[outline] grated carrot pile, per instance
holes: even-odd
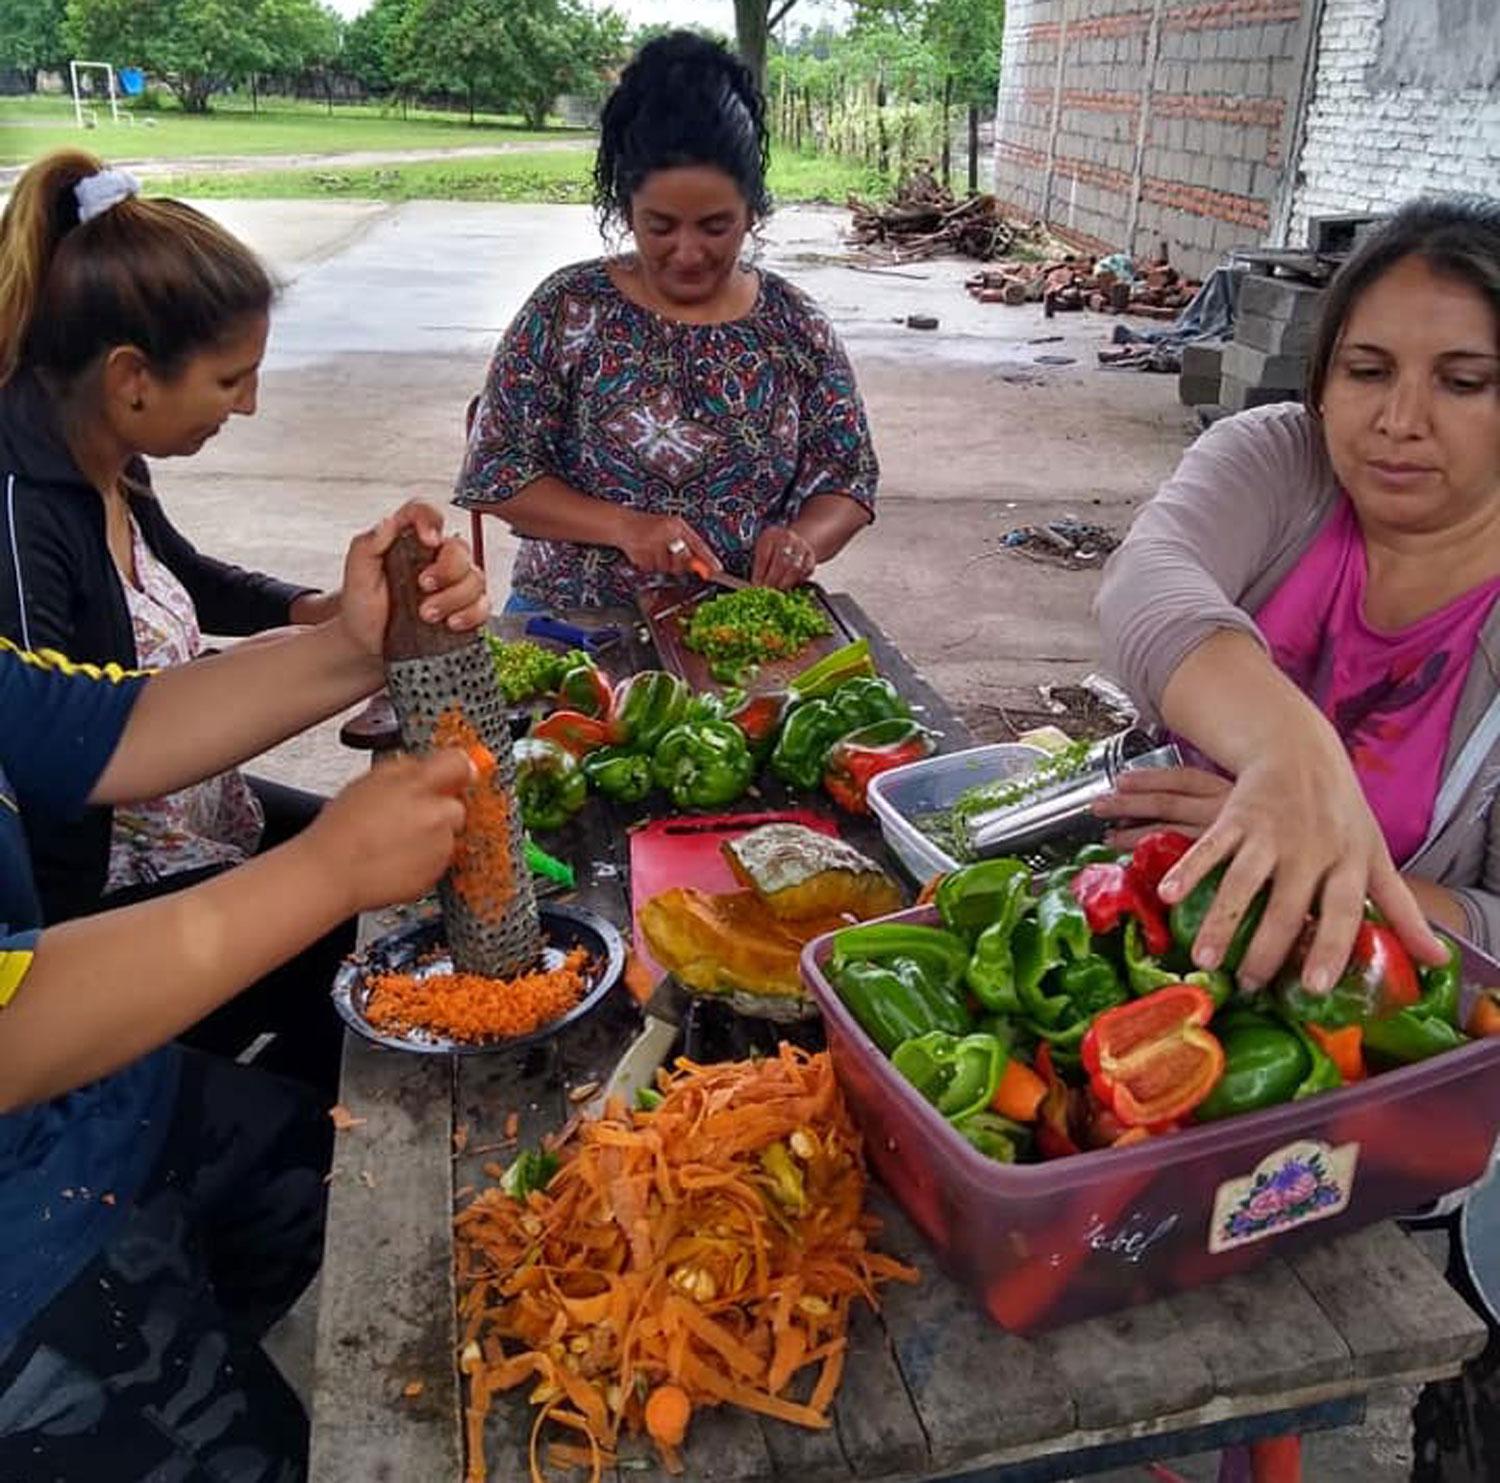
[[[670,1471],[683,1470],[677,1447],[693,1408],[728,1403],[808,1428],[825,1428],[842,1372],[850,1305],[857,1296],[874,1305],[877,1283],[916,1280],[916,1272],[867,1245],[877,1223],[863,1213],[865,1179],[860,1143],[826,1054],[811,1055],[783,1044],[776,1058],[711,1066],[679,1061],[675,1072],[658,1080],[663,1099],[653,1112],[629,1111],[613,1099],[601,1121],[584,1121],[562,1151],[563,1164],[546,1189],[520,1200],[488,1187],[455,1219],[470,1483],[486,1479],[482,1431],[493,1394],[527,1384],[537,1412],[531,1443],[532,1483],[545,1483],[539,1444],[544,1426],[560,1423],[585,1443],[552,1443],[549,1460],[587,1467],[594,1483],[617,1461],[621,1433],[648,1432]]]
[[[408,974],[372,975],[365,1013],[370,1023],[380,1029],[397,1031],[424,1030],[469,1043],[524,1035],[560,1017],[580,1001],[585,991],[589,954],[581,947],[569,952],[558,968],[527,973],[508,980],[461,973],[434,974],[424,977]]]
[[[479,921],[492,924],[502,920],[515,894],[510,792],[501,784],[494,757],[467,719],[458,710],[450,708],[440,714],[432,732],[433,745],[458,747],[467,753],[476,770],[466,795],[466,820],[447,874],[449,885]]]

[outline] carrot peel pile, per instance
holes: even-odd
[[[682,1471],[680,1448],[694,1409],[728,1403],[804,1427],[824,1429],[842,1372],[850,1307],[857,1296],[874,1305],[881,1282],[917,1280],[915,1271],[869,1246],[878,1224],[863,1212],[865,1177],[858,1135],[838,1089],[829,1058],[783,1045],[774,1059],[713,1065],[682,1062],[658,1083],[663,1100],[653,1110],[628,1112],[616,1100],[599,1121],[584,1121],[561,1151],[563,1163],[546,1189],[518,1202],[498,1188],[485,1189],[455,1220],[463,1370],[467,1380],[468,1483],[486,1479],[482,1432],[493,1394],[526,1385],[538,1410],[530,1448],[532,1483],[546,1483],[539,1443],[544,1426],[557,1423],[584,1437],[588,1446],[552,1443],[549,1462],[587,1467],[592,1481],[617,1459],[621,1435],[648,1434],[669,1471]]]

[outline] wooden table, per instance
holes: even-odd
[[[903,1482],[1002,1467],[1005,1480],[1053,1480],[1250,1438],[1357,1422],[1371,1389],[1450,1376],[1483,1347],[1485,1328],[1406,1235],[1387,1223],[1215,1285],[1024,1341],[993,1326],[937,1268],[914,1229],[877,1187],[872,1203],[887,1224],[881,1244],[923,1270],[919,1286],[888,1288],[880,1317],[856,1306],[844,1379],[830,1431],[814,1434],[722,1407],[695,1415],[687,1453],[691,1477],[721,1483]],[[571,1031],[527,1052],[450,1060],[385,1052],[352,1035],[346,1040],[341,1100],[362,1123],[336,1140],[318,1327],[311,1474],[314,1483],[447,1483],[464,1475],[452,1268],[452,1210],[512,1154],[503,1134],[508,1114],[519,1117],[518,1146],[533,1145],[573,1112],[568,1090],[603,1080],[639,1021],[624,991]],[[562,839],[579,870],[578,901],[628,926],[626,813],[591,804]],[[849,598],[836,598],[841,615],[873,639],[880,667],[957,747],[967,740],[962,724]],[[485,1438],[490,1479],[524,1480],[530,1410],[521,1393],[496,1401]],[[648,1451],[636,1445],[623,1452],[619,1483],[666,1483]],[[615,665],[641,668],[652,658],[633,626]]]

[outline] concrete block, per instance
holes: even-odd
[[[1274,403],[1301,400],[1300,391],[1287,388],[1262,387],[1249,384],[1226,374],[1221,378],[1218,401],[1227,411],[1236,412]]]
[[[1253,386],[1295,389],[1302,385],[1306,374],[1306,357],[1299,355],[1273,354],[1236,341],[1226,348],[1222,364],[1223,374]]]
[[[1258,274],[1247,274],[1241,286],[1239,307],[1242,313],[1261,315],[1268,318],[1295,323],[1314,322],[1320,314],[1323,289],[1289,280]]]
[[[1217,376],[1209,377],[1190,377],[1182,374],[1179,378],[1178,391],[1179,402],[1185,407],[1194,407],[1217,404],[1220,398],[1221,378]]]
[[[1235,326],[1235,340],[1239,343],[1272,355],[1306,356],[1311,348],[1317,327],[1315,321],[1293,322],[1277,320],[1258,314],[1239,313]]]
[[[1218,379],[1222,372],[1222,359],[1226,345],[1222,342],[1187,343],[1183,348],[1181,373],[1184,378]]]

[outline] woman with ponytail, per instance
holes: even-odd
[[[879,471],[850,365],[826,317],[785,279],[741,261],[746,240],[768,213],[766,106],[747,69],[721,46],[694,34],[676,33],[647,44],[626,70],[603,112],[595,175],[596,203],[603,226],[629,232],[635,251],[564,269],[542,285],[520,312],[496,351],[472,427],[456,503],[499,514],[523,539],[513,575],[512,610],[627,604],[651,574],[683,575],[699,564],[783,589],[806,581],[872,518]]]
[[[335,617],[340,600],[202,555],[176,528],[152,492],[147,459],[191,456],[234,415],[253,415],[275,285],[256,255],[206,216],[178,201],[140,198],[134,179],[77,150],[39,160],[18,180],[0,225],[0,635],[26,650],[59,652],[78,664],[158,669],[195,660],[203,651],[202,632],[240,637]],[[29,838],[45,921],[57,922],[197,883],[295,834],[315,815],[321,799],[232,771],[165,798],[115,808],[93,807],[71,825],[51,820]],[[342,1032],[322,990],[353,937],[348,924],[187,1034],[199,1047],[234,1056],[264,1032],[280,1032],[267,1053],[269,1065],[333,1091]]]

